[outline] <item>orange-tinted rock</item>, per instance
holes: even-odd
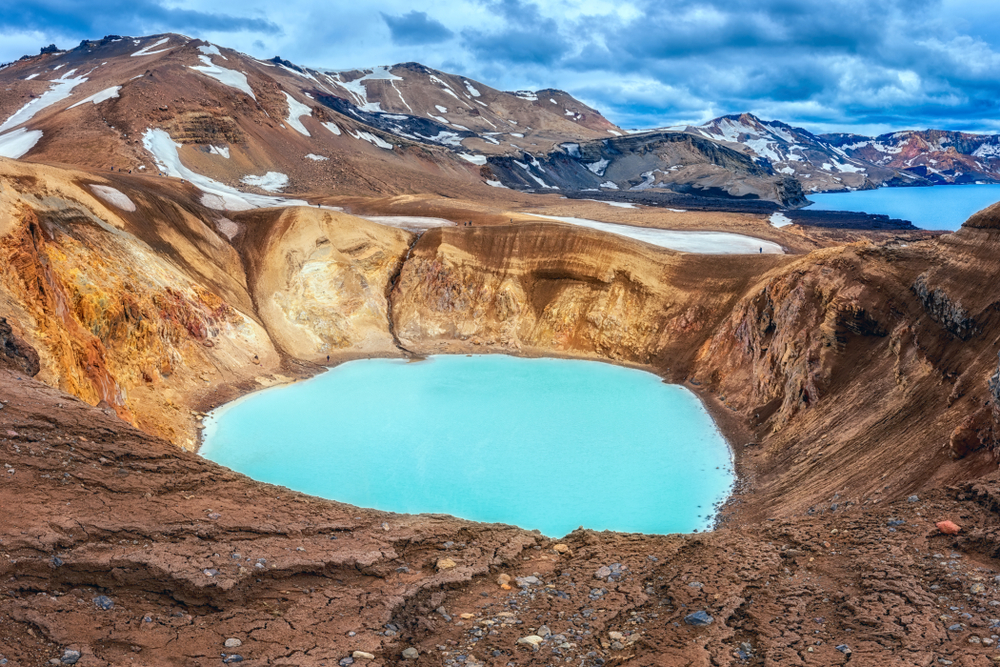
[[[944,534],[949,535],[957,535],[960,531],[961,527],[949,520],[947,520],[936,523],[936,527]]]

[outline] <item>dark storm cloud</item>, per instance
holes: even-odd
[[[413,10],[402,16],[392,16],[380,11],[383,19],[388,26],[393,40],[396,44],[405,45],[418,45],[439,43],[449,39],[455,34],[438,21],[430,18],[426,13]]]
[[[502,26],[496,30],[466,29],[462,34],[462,45],[481,62],[504,62],[518,64],[551,65],[570,53],[570,43],[561,33],[561,26],[555,19],[544,17],[536,4],[522,2],[518,0],[499,0],[482,3],[503,20],[497,22]]]
[[[54,33],[73,38],[92,38],[111,33],[141,35],[161,31],[199,31],[230,32],[247,31],[278,35],[282,30],[277,24],[263,19],[168,7],[156,0],[103,0],[99,2],[75,2],[71,0],[27,0],[7,3],[0,15],[0,30],[37,30],[44,33]]]

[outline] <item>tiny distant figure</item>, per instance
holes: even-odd
[[[330,357],[328,354],[326,357],[327,362],[329,363],[330,359]]]
[[[509,222],[511,225],[513,222],[513,221],[511,218]]]
[[[257,354],[254,355],[254,360],[259,360]]]
[[[759,253],[762,254],[762,246],[759,250]]]

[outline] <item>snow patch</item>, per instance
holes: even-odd
[[[578,218],[532,214],[537,217],[555,220],[604,232],[611,233],[654,245],[682,252],[705,254],[757,254],[761,252],[768,254],[784,254],[781,246],[772,242],[739,234],[722,232],[675,231],[602,222]]]
[[[69,97],[75,87],[88,80],[82,76],[71,79],[71,75],[77,70],[74,69],[66,73],[62,78],[50,81],[53,85],[39,97],[31,100],[12,115],[0,126],[0,134],[24,123],[46,108]]]
[[[486,184],[490,185],[490,186],[498,188],[509,189],[499,181],[491,180],[485,180]]]
[[[585,164],[588,170],[589,170],[596,175],[603,177],[606,169],[610,161],[607,159],[598,160],[600,161]]]
[[[74,104],[67,108],[72,109],[79,106],[91,101],[95,105],[106,100],[119,97],[119,92],[122,86],[114,86],[94,94],[89,97]]]
[[[97,197],[110,204],[125,211],[132,212],[136,211],[136,206],[132,200],[126,195],[120,191],[112,187],[101,185],[90,185],[89,187]]]
[[[480,97],[480,93],[471,83],[467,81],[463,81],[464,84],[469,93],[474,97]]]
[[[447,107],[446,107],[439,105],[435,105],[435,108],[441,113],[447,113],[448,111]]]
[[[237,71],[223,68],[214,64],[211,60],[210,56],[202,55],[198,57],[204,64],[200,66],[191,66],[190,68],[202,73],[226,85],[237,89],[247,94],[256,100],[256,98],[248,82],[247,77],[244,73]]]
[[[460,157],[476,165],[483,165],[487,164],[487,157],[480,155],[473,155],[461,153],[458,153],[459,157]]]
[[[224,235],[231,241],[240,231],[240,226],[236,222],[224,217],[220,217],[215,221],[217,230]]]
[[[306,158],[315,161],[326,161],[330,159],[327,157],[310,153],[305,155]]]
[[[769,220],[771,225],[778,228],[793,224],[793,221],[782,213],[780,212],[775,212],[770,216]]]
[[[286,122],[294,129],[298,132],[308,137],[312,136],[299,119],[303,116],[311,116],[312,111],[310,107],[297,101],[286,92],[284,94],[287,100],[289,108],[288,116]]]
[[[605,182],[600,184],[601,188],[617,190],[620,188],[613,182],[609,181],[605,181]]]
[[[325,122],[321,124],[335,135],[340,136],[341,132],[340,128],[333,122]]]
[[[441,227],[458,226],[455,222],[442,218],[419,216],[357,216],[375,223],[383,225],[401,228],[411,231],[418,232],[433,228]]]
[[[566,153],[572,157],[579,159],[581,156],[580,149],[580,145],[577,143],[566,142],[559,145]]]
[[[377,136],[373,134],[359,130],[357,133],[350,133],[353,138],[367,141],[380,148],[392,150],[394,145],[388,143]]]
[[[343,88],[352,94],[357,101],[356,106],[363,111],[370,112],[382,112],[380,102],[368,102],[368,91],[363,82],[370,80],[385,80],[392,81],[403,80],[402,78],[391,74],[388,67],[380,66],[369,71],[362,76],[352,81],[343,81],[339,72],[335,78],[327,76],[334,84]]]
[[[287,175],[279,172],[268,172],[262,176],[249,175],[242,177],[241,182],[248,185],[255,186],[270,192],[279,192],[288,185],[289,179]]]
[[[39,73],[35,73],[25,77],[24,81],[25,80],[31,80],[39,76]]]
[[[209,149],[210,154],[218,155],[226,159],[230,159],[230,150],[228,146],[224,147],[219,147],[212,145]]]
[[[4,157],[16,159],[20,158],[32,149],[42,137],[43,133],[39,130],[29,130],[26,128],[22,128],[0,135],[0,157]]]
[[[165,52],[170,49],[165,49],[158,51],[151,51],[149,50],[162,45],[169,41],[169,37],[160,40],[153,44],[149,45],[138,51],[131,54],[131,57],[152,55]]]
[[[264,207],[309,205],[305,201],[245,193],[193,171],[184,166],[180,159],[178,151],[180,145],[175,143],[166,131],[157,128],[147,130],[143,136],[143,146],[152,154],[159,169],[169,176],[184,179],[192,183],[204,193],[201,201],[204,206],[220,210],[246,210]]]
[[[207,45],[201,45],[197,48],[200,52],[206,55],[217,55],[227,60],[225,56],[222,55],[217,46],[211,44]]]
[[[515,97],[529,101],[537,101],[538,99],[537,95],[531,91],[525,91],[516,91],[512,93]]]

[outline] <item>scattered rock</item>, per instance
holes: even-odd
[[[541,583],[537,577],[531,576],[517,577],[515,581],[519,587],[525,587]]]
[[[714,622],[714,618],[704,611],[697,611],[684,617],[684,622],[689,625],[696,626],[707,626]]]
[[[614,641],[620,641],[624,638],[622,632],[612,631],[608,633],[609,638]]]
[[[569,547],[567,545],[559,543],[561,544],[556,544],[553,548],[554,551],[560,554],[564,554],[569,551]]]
[[[602,566],[598,568],[594,575],[595,578],[600,579],[605,579],[611,576],[612,572],[611,568],[607,566]]]
[[[56,556],[53,556],[50,561],[53,567],[57,568],[61,567],[64,563],[64,561],[60,558]]]
[[[402,658],[409,660],[414,660],[418,658],[419,654],[418,650],[412,647],[409,647],[402,651]]]
[[[949,520],[944,520],[935,524],[941,533],[948,535],[957,535],[961,529],[958,525]]]
[[[93,603],[99,608],[103,610],[109,610],[114,608],[114,602],[108,596],[101,595],[93,598]]]
[[[375,658],[374,654],[362,651],[354,651],[351,656],[356,660],[371,660]]]
[[[243,656],[239,654],[228,654],[223,659],[224,664],[238,663],[244,660]]]
[[[63,664],[70,665],[76,664],[80,660],[82,656],[81,652],[76,650],[66,649],[59,661]]]
[[[436,565],[438,570],[440,571],[453,568],[457,566],[456,562],[449,558],[443,558],[438,560]]]
[[[852,652],[849,646],[845,644],[835,646],[836,650],[846,655],[851,654]]]
[[[973,583],[970,589],[971,593],[978,595],[982,595],[986,593],[986,586],[981,583]]]
[[[543,625],[537,629],[536,634],[544,638],[551,636],[551,630],[547,625]]]
[[[910,495],[906,500],[910,503],[915,503],[919,501],[919,497],[918,496],[914,494],[915,495]]]
[[[354,657],[346,657],[341,659],[337,664],[341,667],[349,667],[354,664]]]
[[[537,648],[543,641],[543,637],[536,635],[527,635],[529,636],[522,637],[517,640],[518,644],[531,646]]]
[[[460,613],[460,618],[467,620],[470,620],[476,617],[473,613],[462,613],[461,615]]]
[[[688,587],[695,588],[699,589],[703,587],[703,583],[696,581],[687,583]]]
[[[237,638],[229,638],[225,640],[224,645],[225,648],[237,648],[242,645],[242,641]]]

